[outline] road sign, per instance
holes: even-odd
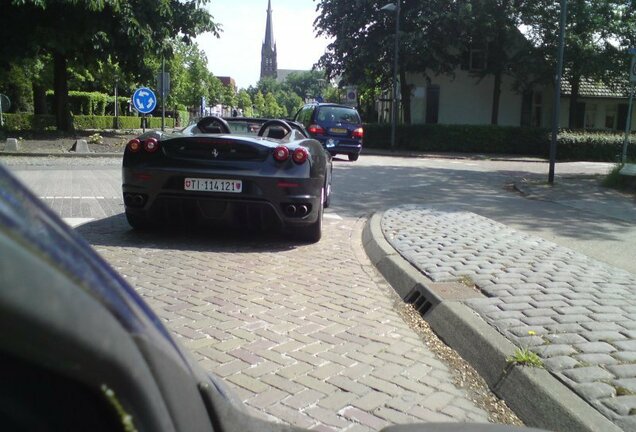
[[[143,87],[136,90],[133,95],[132,100],[133,105],[136,110],[140,113],[145,114],[152,112],[156,108],[157,104],[157,99],[153,91],[145,87]]]
[[[357,87],[353,86],[350,86],[346,88],[346,97],[345,102],[347,105],[351,105],[353,106],[357,105]]]

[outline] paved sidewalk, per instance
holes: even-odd
[[[485,322],[518,347],[531,349],[541,357],[547,370],[589,404],[625,431],[636,431],[636,276],[541,238],[520,232],[461,208],[438,206],[403,206],[388,210],[381,217],[381,231],[392,247],[404,258],[424,274],[431,285],[460,280],[469,284],[474,283],[482,294],[470,295],[460,302],[479,315]],[[537,185],[525,185],[525,192],[537,199],[566,201],[572,206],[582,205],[581,211],[600,212],[635,223],[636,203],[630,195],[614,201],[616,205],[601,207],[589,197],[591,192],[578,196],[573,185],[567,195],[567,185],[552,189]]]

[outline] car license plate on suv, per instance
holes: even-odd
[[[184,178],[184,189],[190,191],[216,192],[233,193],[242,193],[242,180],[224,179],[216,179],[194,178]]]
[[[338,134],[345,134],[347,133],[347,129],[343,128],[331,128],[330,131],[331,133]]]

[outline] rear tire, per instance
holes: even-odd
[[[324,208],[328,208],[330,206],[331,196],[331,189],[330,185],[324,188],[325,197],[324,202]]]
[[[348,160],[352,162],[358,160],[359,156],[359,154],[348,154]]]
[[[147,230],[151,228],[150,221],[146,217],[135,214],[130,213],[126,211],[125,214],[128,223],[133,229],[138,231]]]
[[[299,240],[304,242],[311,243],[316,243],[321,240],[322,232],[322,222],[324,210],[324,206],[321,198],[318,217],[316,221],[310,225],[304,227],[298,228],[294,231],[294,237]]]

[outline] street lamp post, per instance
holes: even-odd
[[[391,139],[390,146],[393,151],[395,148],[397,117],[397,107],[398,83],[397,79],[398,71],[399,41],[400,4],[402,0],[396,0],[396,3],[390,3],[381,8],[382,11],[389,12],[395,12],[395,35],[394,56],[393,79],[392,102],[391,127]]]
[[[567,18],[567,0],[561,0],[559,39],[559,44],[557,58],[557,68],[555,76],[555,82],[552,124],[551,141],[549,153],[549,165],[548,182],[551,186],[554,182],[556,159],[556,147],[559,124],[561,88],[563,62],[566,20]]]

